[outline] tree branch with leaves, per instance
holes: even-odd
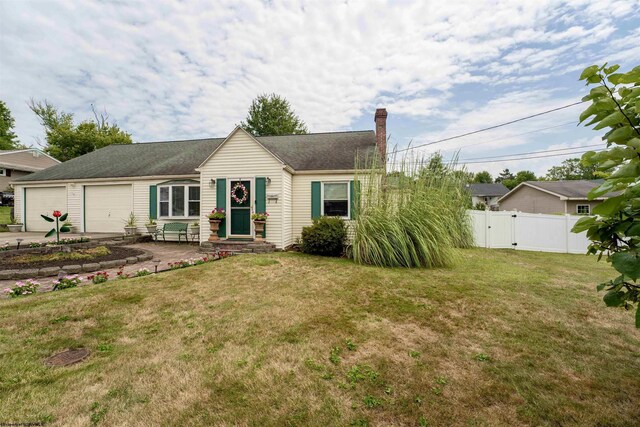
[[[606,143],[606,149],[598,152],[590,151],[583,155],[581,161],[586,166],[595,166],[596,170],[606,176],[605,182],[590,191],[589,196],[591,200],[606,196],[606,200],[593,209],[594,216],[582,218],[575,224],[573,231],[577,233],[585,231],[591,242],[587,253],[597,254],[600,261],[604,257],[619,274],[616,278],[599,284],[597,289],[607,291],[603,298],[606,306],[635,309],[635,325],[640,329],[640,232],[640,65],[625,73],[616,73],[620,66],[616,65],[608,67],[606,63],[603,67],[595,65],[585,68],[579,80],[586,80],[587,85],[596,85],[582,101],[591,101],[591,105],[580,115],[580,123],[590,119],[586,126],[594,125],[594,130],[607,130],[603,138]]]

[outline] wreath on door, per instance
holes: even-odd
[[[248,198],[248,191],[246,187],[240,182],[238,182],[232,187],[231,192],[231,196],[234,201],[238,204],[242,204],[246,202]]]

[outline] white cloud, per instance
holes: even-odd
[[[369,115],[384,101],[392,116],[453,120],[446,130],[470,129],[533,110],[538,107],[555,106],[567,96],[529,88],[495,97],[494,102],[465,113],[463,127],[455,110],[469,100],[457,98],[453,91],[469,83],[487,82],[496,85],[533,84],[549,77],[549,72],[590,60],[579,55],[589,44],[609,39],[615,30],[615,20],[638,11],[638,2],[610,0],[490,2],[355,1],[351,2],[262,1],[180,2],[161,0],[143,4],[136,2],[0,2],[0,97],[7,101],[16,118],[18,135],[27,143],[43,133],[25,103],[31,97],[48,100],[83,119],[88,117],[89,103],[105,109],[140,141],[226,135],[244,116],[252,98],[262,92],[276,92],[285,96],[313,131],[347,129],[364,114]],[[533,92],[541,98],[527,99]]]

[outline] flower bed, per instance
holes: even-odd
[[[51,290],[56,291],[77,287],[83,283],[90,284],[99,284],[104,283],[110,280],[110,274],[106,271],[97,271],[97,272],[84,278],[76,274],[66,275],[55,280]],[[225,258],[233,255],[231,252],[223,251],[217,253],[212,256],[205,256],[198,258],[183,259],[178,261],[166,263],[170,270],[179,269],[203,264]],[[10,297],[16,297],[30,295],[36,293],[37,288],[42,285],[33,279],[26,279],[28,280],[16,282],[14,286],[5,288],[3,293]],[[118,266],[116,273],[117,279],[124,279],[140,277],[155,274],[147,268],[141,268],[132,273],[124,273],[125,262]]]
[[[107,246],[110,253],[103,256],[84,259],[69,259],[65,258],[55,259],[55,252],[43,253],[35,252],[12,251],[11,257],[4,253],[0,255],[0,262],[3,268],[0,272],[0,280],[21,279],[56,276],[62,271],[68,274],[77,274],[83,272],[103,271],[110,268],[115,268],[121,265],[131,264],[151,260],[154,255],[150,252],[140,249],[127,248],[122,246]],[[52,255],[54,259],[49,262],[41,262],[31,261],[30,256]],[[28,262],[11,262],[11,258],[22,257],[17,260]]]
[[[29,295],[35,293],[40,285],[40,283],[32,279],[28,279],[23,282],[20,281],[15,283],[13,287],[4,289],[5,294],[12,298]]]

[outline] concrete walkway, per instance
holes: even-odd
[[[141,262],[134,264],[126,265],[123,270],[124,273],[132,275],[140,269],[145,268],[154,273],[156,264],[154,261],[158,259],[158,271],[163,271],[169,269],[168,263],[178,261],[182,259],[199,258],[207,255],[198,251],[199,247],[194,244],[163,243],[159,242],[157,243],[143,243],[128,245],[127,247],[143,249],[152,253],[154,256],[153,260]],[[58,278],[54,277],[46,277],[34,278],[42,285],[38,291],[46,291],[51,289],[53,282]],[[15,284],[16,280],[4,280],[0,282],[0,292],[7,287]],[[120,268],[106,269],[111,280],[117,279],[116,275]],[[82,273],[78,275],[84,278],[95,273]]]

